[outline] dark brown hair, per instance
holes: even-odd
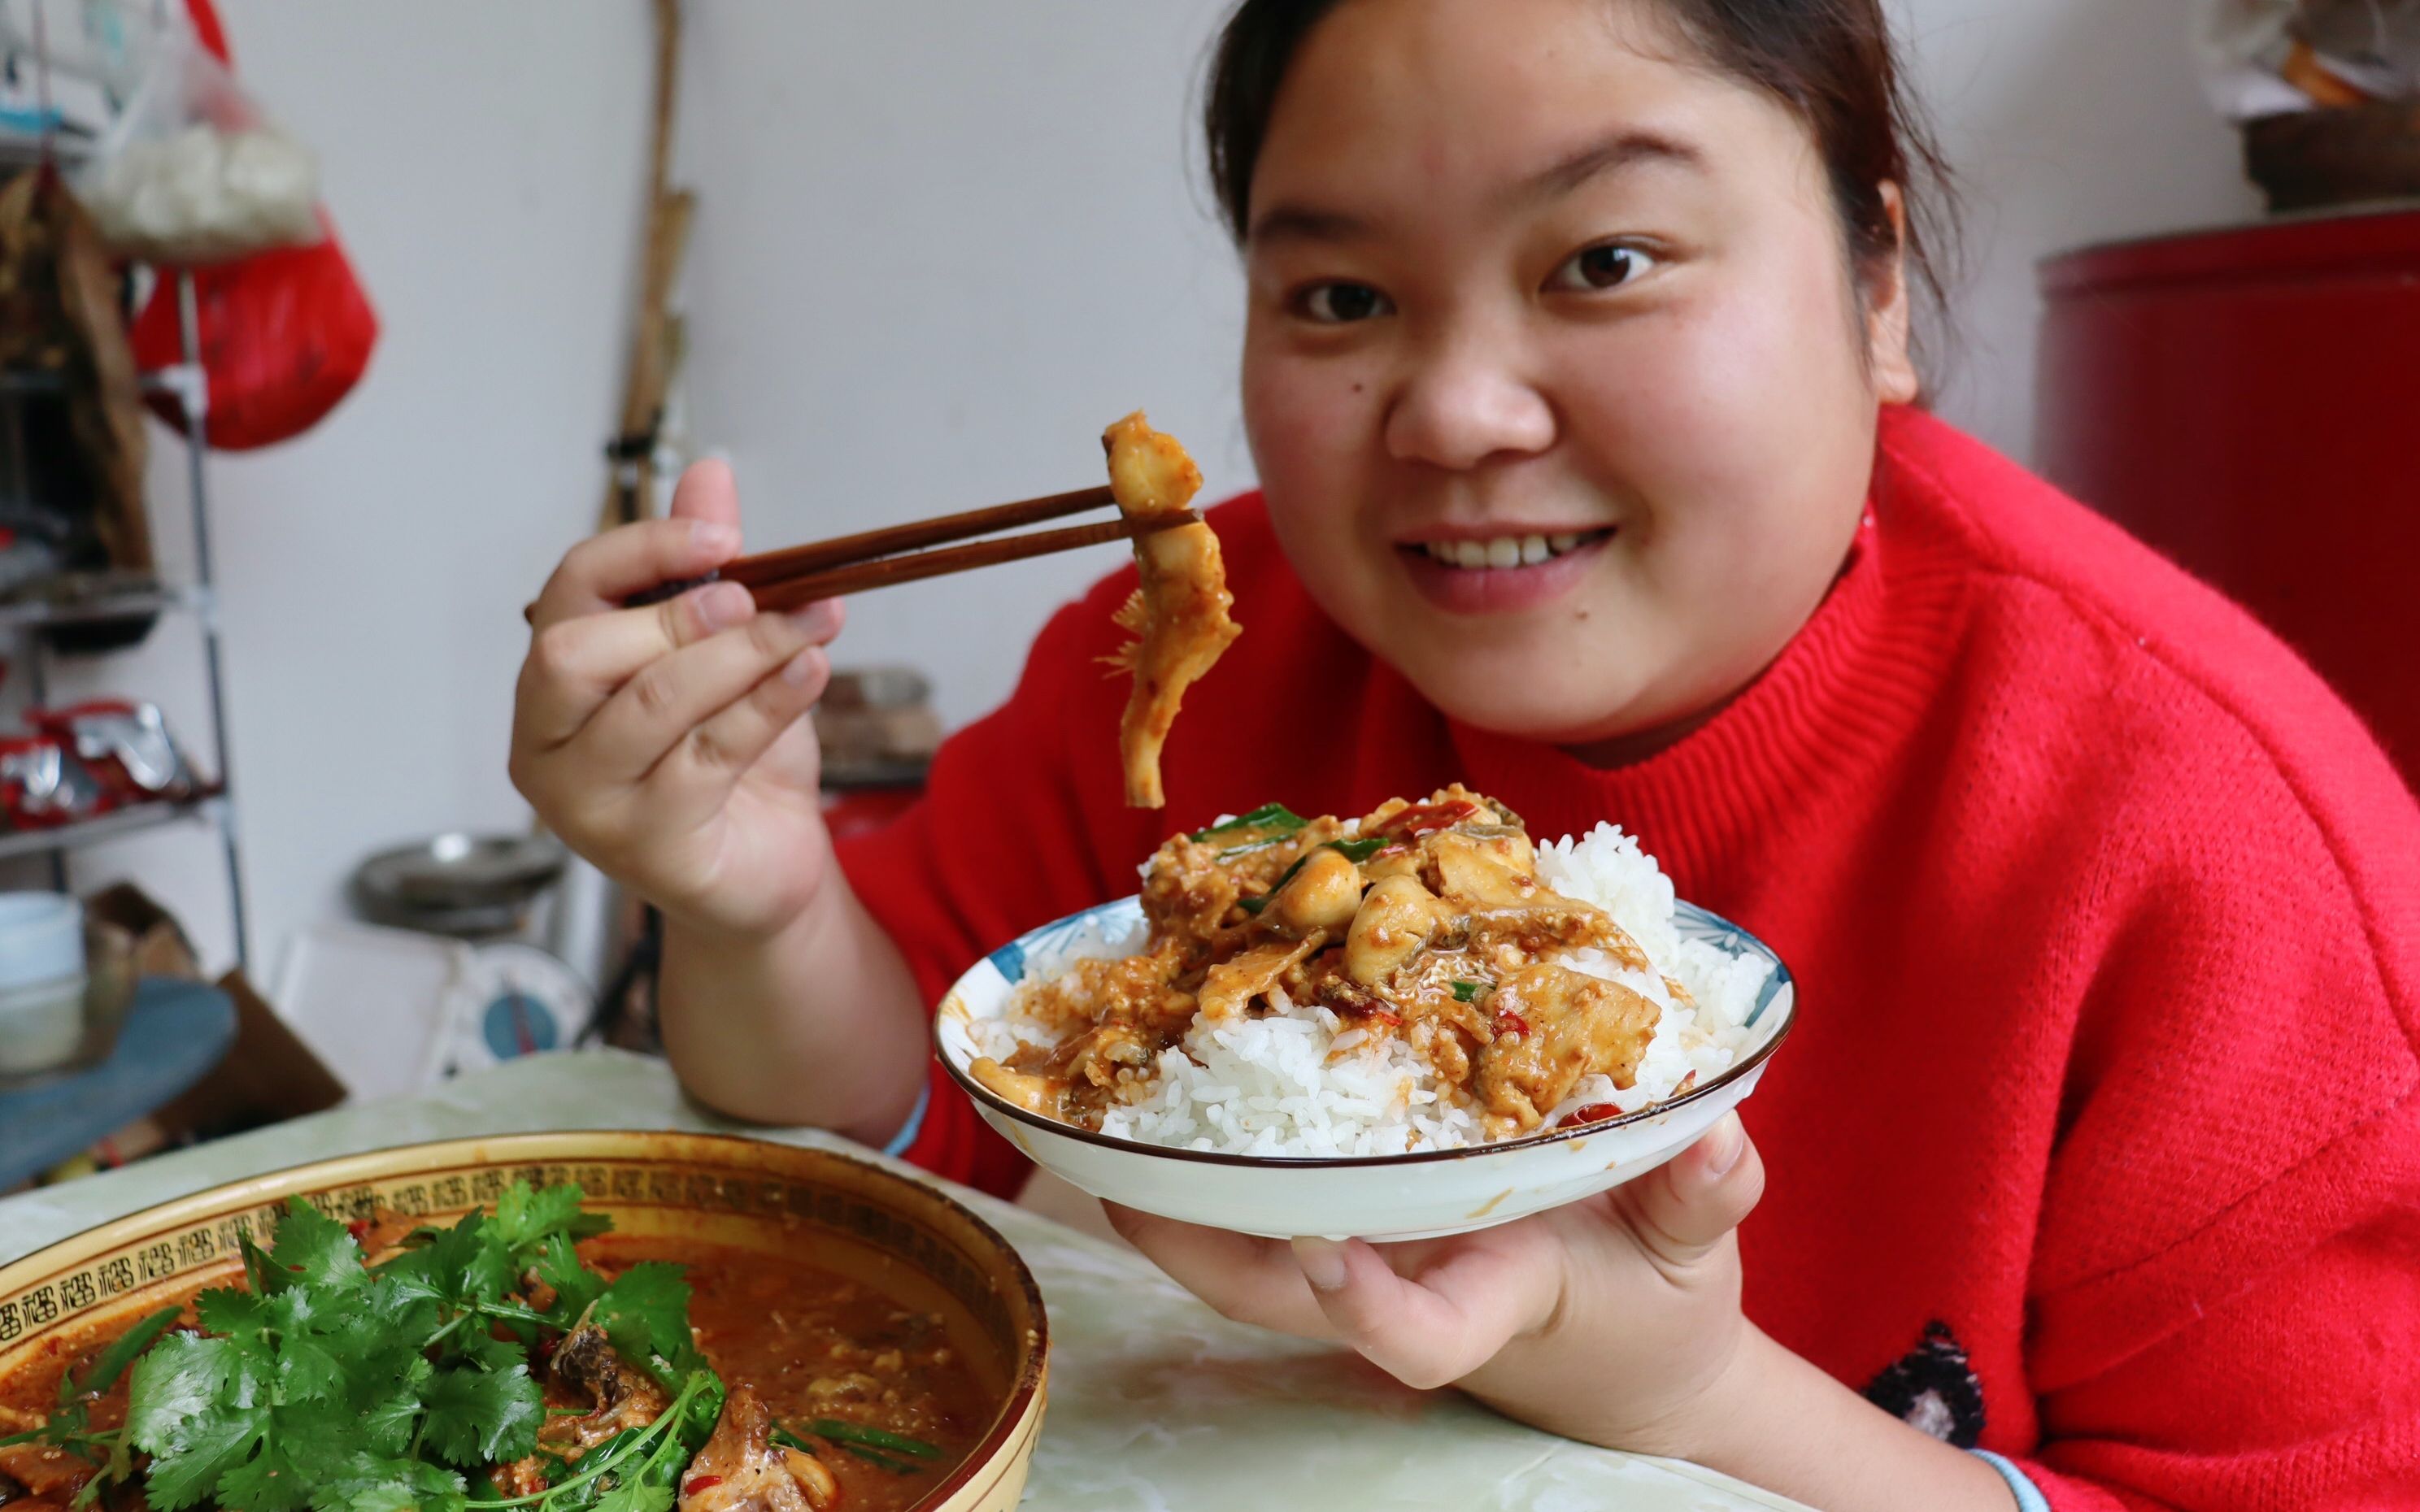
[[[1761,88],[1789,107],[1808,128],[1823,162],[1854,269],[1867,266],[1900,248],[1881,193],[1885,183],[1900,185],[1905,208],[1904,252],[1911,280],[1936,313],[1943,304],[1947,274],[1944,262],[1957,233],[1949,172],[1902,80],[1881,0],[1655,0],[1712,68]],[[1211,179],[1223,217],[1239,243],[1248,232],[1252,178],[1280,87],[1303,41],[1340,0],[1240,0],[1216,43],[1203,109]]]

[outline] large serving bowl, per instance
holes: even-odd
[[[1148,932],[1138,897],[1080,912],[1028,934],[980,962],[954,984],[937,1012],[936,1037],[943,1063],[990,1125],[1040,1165],[1097,1197],[1162,1216],[1261,1236],[1411,1241],[1480,1229],[1586,1197],[1633,1179],[1677,1155],[1750,1093],[1793,1022],[1795,994],[1789,973],[1770,949],[1733,923],[1685,903],[1677,905],[1679,933],[1771,961],[1774,972],[1747,1023],[1752,1037],[1730,1069],[1680,1096],[1624,1117],[1484,1146],[1388,1156],[1274,1158],[1183,1149],[1103,1135],[1032,1113],[994,1094],[973,1077],[972,1021],[1005,1013],[1020,981],[1053,974],[1074,959],[1124,957],[1142,949]]]
[[[96,1330],[130,1324],[168,1299],[240,1275],[239,1239],[266,1233],[287,1196],[298,1195],[346,1219],[389,1211],[443,1223],[488,1202],[517,1179],[543,1186],[577,1180],[589,1209],[610,1214],[619,1234],[709,1242],[807,1262],[870,1284],[913,1307],[940,1313],[957,1348],[998,1398],[998,1412],[970,1455],[918,1505],[918,1512],[1007,1512],[1018,1504],[1044,1410],[1048,1333],[1039,1290],[1023,1263],[996,1230],[944,1195],[868,1163],[826,1151],[732,1137],[643,1132],[577,1132],[427,1143],[317,1163],[211,1189],[97,1227],[0,1268],[0,1381]]]

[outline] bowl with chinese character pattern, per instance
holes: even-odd
[[[155,1309],[243,1279],[243,1242],[264,1239],[290,1196],[301,1196],[369,1236],[406,1232],[417,1222],[444,1227],[492,1204],[517,1180],[541,1188],[578,1183],[583,1209],[612,1219],[611,1243],[672,1252],[685,1245],[735,1273],[783,1266],[830,1278],[836,1292],[890,1319],[908,1319],[938,1356],[964,1364],[964,1385],[950,1455],[875,1501],[921,1512],[1007,1512],[1018,1504],[1044,1412],[1048,1331],[1039,1288],[1018,1256],[988,1224],[941,1192],[872,1164],[830,1151],[729,1136],[645,1132],[571,1132],[443,1141],[333,1159],[223,1185],[94,1227],[0,1268],[0,1405],[41,1409],[20,1387],[115,1338]]]

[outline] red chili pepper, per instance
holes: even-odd
[[[682,1484],[682,1496],[693,1496],[722,1483],[723,1477],[716,1475],[700,1475],[691,1477]]]
[[[1583,1105],[1575,1111],[1572,1122],[1586,1123],[1603,1120],[1620,1116],[1621,1111],[1616,1104],[1600,1103]]]
[[[1445,802],[1409,807],[1381,822],[1373,833],[1393,837],[1412,838],[1448,828],[1479,813],[1481,806],[1466,800],[1450,800]]]
[[[1525,1037],[1530,1033],[1529,1026],[1521,1016],[1509,1011],[1497,1013],[1494,1022],[1495,1032],[1499,1036]]]
[[[346,1226],[349,1231],[357,1243],[365,1244],[371,1226],[367,1220],[353,1220]]]

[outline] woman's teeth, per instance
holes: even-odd
[[[1601,532],[1578,533],[1537,534],[1497,537],[1493,539],[1423,543],[1420,548],[1432,559],[1443,564],[1463,569],[1504,569],[1537,565],[1597,539]]]

